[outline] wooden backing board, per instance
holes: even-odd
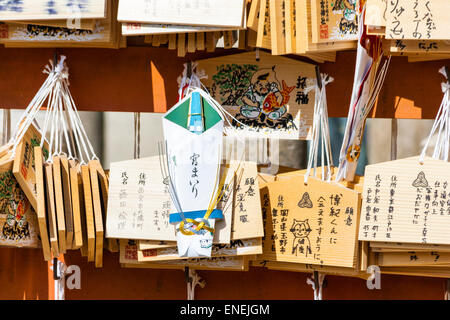
[[[37,214],[39,226],[39,230],[43,252],[45,262],[46,261],[50,261],[52,257],[50,245],[49,236],[47,225],[47,217],[46,202],[45,189],[44,170],[44,166],[43,161],[44,159],[41,147],[37,146],[34,149],[36,180],[37,202]]]
[[[84,196],[84,204],[86,224],[87,238],[87,256],[89,262],[94,262],[95,260],[96,233],[95,226],[93,201],[91,188],[91,184],[90,171],[88,165],[82,165],[81,168],[82,180]]]
[[[55,199],[56,210],[58,233],[58,237],[59,247],[60,253],[66,253],[67,246],[66,237],[65,207],[64,206],[64,198],[62,186],[61,161],[59,156],[53,156],[53,179]]]

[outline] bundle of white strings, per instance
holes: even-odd
[[[55,67],[52,61],[45,67],[44,72],[49,75],[25,111],[18,123],[16,129],[16,133],[12,138],[14,144],[13,151],[13,157],[17,146],[25,134],[30,125],[34,122],[39,111],[46,102],[46,112],[44,124],[42,131],[41,148],[48,140],[49,154],[47,161],[52,162],[52,156],[65,154],[63,150],[63,138],[67,146],[69,160],[74,159],[80,160],[81,164],[85,164],[90,160],[98,159],[94,151],[91,143],[88,137],[69,89],[68,73],[68,69],[65,63],[66,56],[61,56],[60,60]],[[49,136],[46,140],[46,134],[49,130]]]
[[[318,158],[319,143],[321,147],[321,162],[322,180],[330,181],[332,173],[330,168],[333,164],[331,145],[330,139],[328,117],[326,91],[326,85],[335,80],[325,74],[321,74],[321,87],[316,81],[316,84],[305,89],[305,93],[315,89],[314,119],[313,122],[311,143],[309,153],[307,171],[304,177],[305,185],[308,181],[308,178],[312,168],[313,170],[313,175],[315,178]]]
[[[442,90],[444,94],[442,101],[435,120],[430,133],[422,150],[420,157],[420,163],[423,163],[427,150],[434,135],[437,134],[437,138],[433,153],[431,158],[449,161],[449,153],[450,125],[450,84],[448,81],[449,76],[444,66],[438,71],[446,77],[447,82],[441,84]]]

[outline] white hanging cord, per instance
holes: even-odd
[[[445,76],[447,82],[441,84],[442,90],[444,94],[443,99],[440,106],[431,130],[429,135],[423,148],[419,159],[420,163],[423,163],[428,148],[432,138],[437,131],[437,138],[433,153],[432,158],[447,161],[449,160],[449,148],[450,130],[449,126],[450,108],[450,85],[448,81],[449,77],[448,71],[444,66],[438,71]]]
[[[189,269],[189,279],[187,283],[187,300],[195,300],[195,289],[197,285],[203,288],[205,287],[206,283],[197,273],[195,270]]]
[[[316,80],[316,84],[310,87],[306,88],[305,92],[312,90],[316,91],[315,97],[314,114],[311,143],[310,147],[307,170],[304,179],[304,183],[306,184],[310,175],[311,169],[313,169],[313,176],[316,176],[316,171],[318,159],[318,147],[320,142],[321,148],[321,160],[322,180],[327,181],[331,181],[331,167],[333,163],[329,130],[326,91],[326,85],[333,81],[334,79],[322,73],[320,76],[321,86]]]
[[[314,274],[311,278],[307,278],[306,282],[307,282],[308,285],[311,285],[314,292],[314,300],[322,300],[322,294],[323,284],[325,277],[325,275],[321,273],[315,273],[318,274],[318,279],[317,284],[318,282],[318,288],[316,288],[316,282],[314,276]]]

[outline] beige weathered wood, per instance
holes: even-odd
[[[127,36],[148,35],[155,35],[185,33],[192,33],[203,32],[216,31],[234,29],[236,28],[213,27],[203,26],[196,26],[174,25],[153,24],[135,23],[122,23],[122,34]]]
[[[448,187],[450,163],[425,157],[424,164],[419,164],[419,157],[409,158],[366,166],[364,185],[362,212],[359,236],[360,240],[388,242],[422,243],[427,244],[450,244],[450,235],[447,229],[450,217],[450,206],[447,202],[449,195],[450,187]]]
[[[63,194],[62,185],[61,164],[59,156],[53,156],[53,179],[55,199],[58,233],[59,249],[62,254],[66,253],[67,248],[66,237],[66,226],[65,217],[64,198]]]
[[[430,1],[420,0],[416,2],[408,0],[400,0],[396,1],[388,1],[386,13],[386,39],[435,40],[443,40],[450,39],[450,23],[448,17],[448,12],[450,12],[450,2],[446,0],[434,0]]]
[[[390,40],[390,44],[389,51],[406,54],[412,53],[433,54],[450,54],[450,44],[448,41],[436,40],[403,40],[399,39],[397,40]]]
[[[67,249],[73,249],[74,233],[74,224],[72,204],[71,189],[70,175],[69,166],[69,160],[64,156],[60,156],[61,172],[64,209],[66,228],[66,243]]]
[[[245,0],[206,0],[206,2],[189,5],[184,1],[177,0],[173,1],[159,0],[147,1],[149,0],[133,0],[132,2],[128,1],[119,1],[119,6],[118,21],[123,22],[137,22],[162,24],[189,25],[227,27],[242,27],[243,23],[244,5]]]
[[[106,0],[88,0],[83,2],[83,10],[80,12],[74,10],[68,5],[70,4],[68,0],[61,0],[52,2],[54,8],[49,8],[49,2],[46,0],[31,0],[33,1],[26,0],[19,3],[10,3],[2,5],[0,9],[0,21],[23,20],[50,20],[71,19],[75,18],[82,19],[102,19],[106,17]],[[21,9],[20,13],[15,10],[11,10],[12,7],[17,7],[18,5]],[[48,9],[55,9],[52,12]]]
[[[58,232],[56,210],[54,190],[53,173],[53,168],[51,163],[47,163],[44,165],[45,171],[45,177],[47,202],[48,218],[48,222],[50,242],[53,256],[58,257],[60,252],[59,248],[58,239]]]
[[[94,262],[95,260],[96,233],[95,227],[93,202],[92,197],[91,184],[90,173],[88,165],[82,165],[81,168],[82,178],[84,197],[84,204],[86,224],[87,238],[87,256],[89,262]]]
[[[52,257],[51,252],[48,230],[47,225],[47,217],[45,192],[44,169],[42,148],[37,145],[34,149],[35,168],[36,176],[37,205],[37,214],[39,226],[39,231],[44,258],[45,261],[50,261]]]
[[[199,32],[197,33],[196,34],[196,49],[199,50],[205,50],[205,33],[203,32]]]

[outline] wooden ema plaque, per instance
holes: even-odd
[[[34,147],[40,145],[41,139],[41,135],[38,129],[32,124],[30,124],[22,139],[18,144],[16,149],[16,153],[14,158],[13,173],[26,196],[35,210],[37,210],[36,181],[34,166]],[[48,156],[48,144],[44,143],[43,153],[46,160]]]
[[[22,190],[12,171],[13,167],[13,160],[6,160],[0,164],[0,206],[1,210],[0,215],[0,246],[25,247],[37,248],[40,246],[38,221],[36,213]]]
[[[443,40],[450,39],[450,32],[448,14],[450,10],[450,2],[447,0],[420,0],[416,1],[404,0],[397,0],[395,1],[387,1],[386,20],[386,39],[421,40]]]
[[[309,176],[307,185],[304,184],[304,175],[298,175],[290,179],[286,179],[268,183],[261,190],[262,210],[266,223],[266,233],[264,239],[264,260],[291,262],[352,268],[356,267],[357,251],[358,247],[357,234],[359,223],[359,214],[360,194],[339,184],[326,182]]]
[[[227,132],[259,137],[274,137],[286,139],[310,139],[310,131],[313,120],[314,98],[314,92],[305,93],[305,89],[310,85],[315,77],[315,70],[313,65],[283,57],[274,56],[260,51],[260,60],[256,62],[255,53],[250,52],[202,60],[199,60],[198,71],[204,70],[209,77],[203,81],[212,97],[220,103],[239,123],[231,119],[232,127],[226,127]],[[245,128],[240,123],[245,124]]]
[[[101,19],[105,18],[106,12],[106,0],[82,0],[82,8],[77,10],[77,6],[74,1],[68,0],[51,1],[45,0],[24,0],[22,1],[2,1],[0,8],[0,21],[21,20],[47,20],[70,19],[79,18],[77,19],[97,18]]]
[[[363,203],[361,211],[361,222],[359,232],[359,240],[432,244],[450,244],[450,235],[448,228],[450,217],[450,187],[448,187],[450,163],[425,157],[424,164],[419,164],[419,157],[409,158],[366,166],[363,195]]]

